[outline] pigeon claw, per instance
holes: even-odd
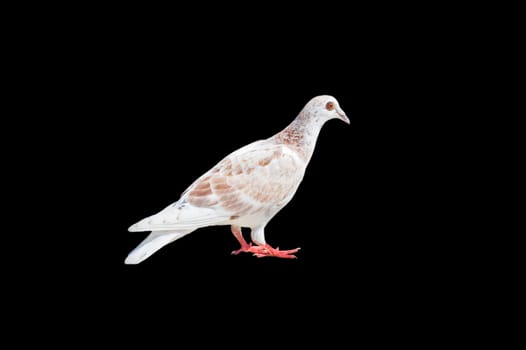
[[[294,254],[300,250],[300,248],[297,248],[289,250],[279,250],[279,248],[274,248],[267,244],[254,246],[250,244],[245,245],[247,246],[243,246],[239,249],[232,252],[233,256],[243,252],[251,253],[258,258],[269,257],[284,258],[289,259],[293,259],[298,258]]]
[[[297,248],[289,250],[279,250],[279,248],[274,248],[267,244],[265,244],[262,251],[255,254],[253,254],[259,258],[264,257],[274,257],[278,258],[295,259],[297,258],[294,254],[298,252],[301,248]]]

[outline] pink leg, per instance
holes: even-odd
[[[235,226],[231,225],[231,230],[233,234],[240,244],[241,248],[232,252],[233,255],[236,255],[242,252],[249,252],[252,246],[249,242],[248,244],[243,237],[241,229],[239,226]]]
[[[243,237],[240,227],[236,226],[231,226],[231,230],[235,237],[241,245],[241,248],[232,252],[233,255],[236,255],[242,252],[246,252],[253,253],[257,257],[272,257],[285,258],[292,259],[297,257],[293,254],[297,252],[300,248],[289,250],[279,250],[279,248],[274,248],[267,244],[260,245],[254,246],[250,243],[247,243]]]

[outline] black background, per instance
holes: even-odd
[[[227,315],[239,319],[242,332],[267,333],[250,327],[251,322],[270,315],[269,334],[331,339],[330,333],[319,334],[314,330],[321,325],[334,325],[333,332],[352,328],[356,333],[381,319],[393,323],[400,314],[409,313],[416,320],[431,308],[439,308],[452,290],[439,284],[449,257],[439,255],[446,238],[437,234],[441,224],[429,219],[424,193],[429,188],[427,159],[434,156],[420,142],[430,135],[424,121],[433,118],[431,109],[423,119],[427,65],[419,60],[426,52],[412,50],[424,39],[416,38],[408,43],[402,26],[390,32],[393,22],[383,22],[373,13],[363,18],[351,13],[305,24],[304,18],[294,16],[290,30],[281,30],[275,22],[241,19],[238,25],[217,24],[198,29],[167,18],[118,15],[96,17],[75,26],[75,19],[47,34],[33,33],[40,44],[34,51],[42,58],[34,68],[35,90],[41,94],[36,105],[47,113],[31,123],[35,144],[29,177],[39,190],[34,203],[41,209],[32,215],[49,228],[31,234],[31,242],[10,261],[15,266],[24,266],[26,273],[16,275],[18,280],[30,283],[31,301],[43,319],[60,309],[59,319],[68,322],[96,315],[95,328],[113,334],[120,323],[126,326],[124,338],[133,338],[134,327],[153,326],[181,329],[221,324]],[[283,249],[302,247],[297,260],[258,259],[247,254],[229,255],[238,245],[227,227],[203,228],[167,246],[136,267],[123,264],[125,257],[147,234],[126,232],[130,225],[176,201],[190,183],[231,152],[251,142],[271,136],[289,124],[312,97],[322,94],[334,95],[351,120],[350,126],[334,119],[323,127],[312,160],[296,196],[266,227],[267,242]],[[311,331],[295,331],[289,322],[299,324]],[[159,325],[164,316],[172,322]],[[232,338],[240,335],[234,328]]]

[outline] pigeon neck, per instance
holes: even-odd
[[[294,121],[276,136],[278,142],[285,144],[297,150],[300,155],[307,161],[311,158],[319,133],[324,122],[304,111],[302,111]]]

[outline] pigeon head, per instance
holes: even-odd
[[[343,121],[348,124],[350,124],[350,121],[344,112],[339,105],[338,101],[334,97],[327,95],[323,95],[321,96],[317,96],[310,100],[304,108],[304,113],[306,113],[309,117],[318,119],[323,122],[327,121],[331,119],[339,119]]]

